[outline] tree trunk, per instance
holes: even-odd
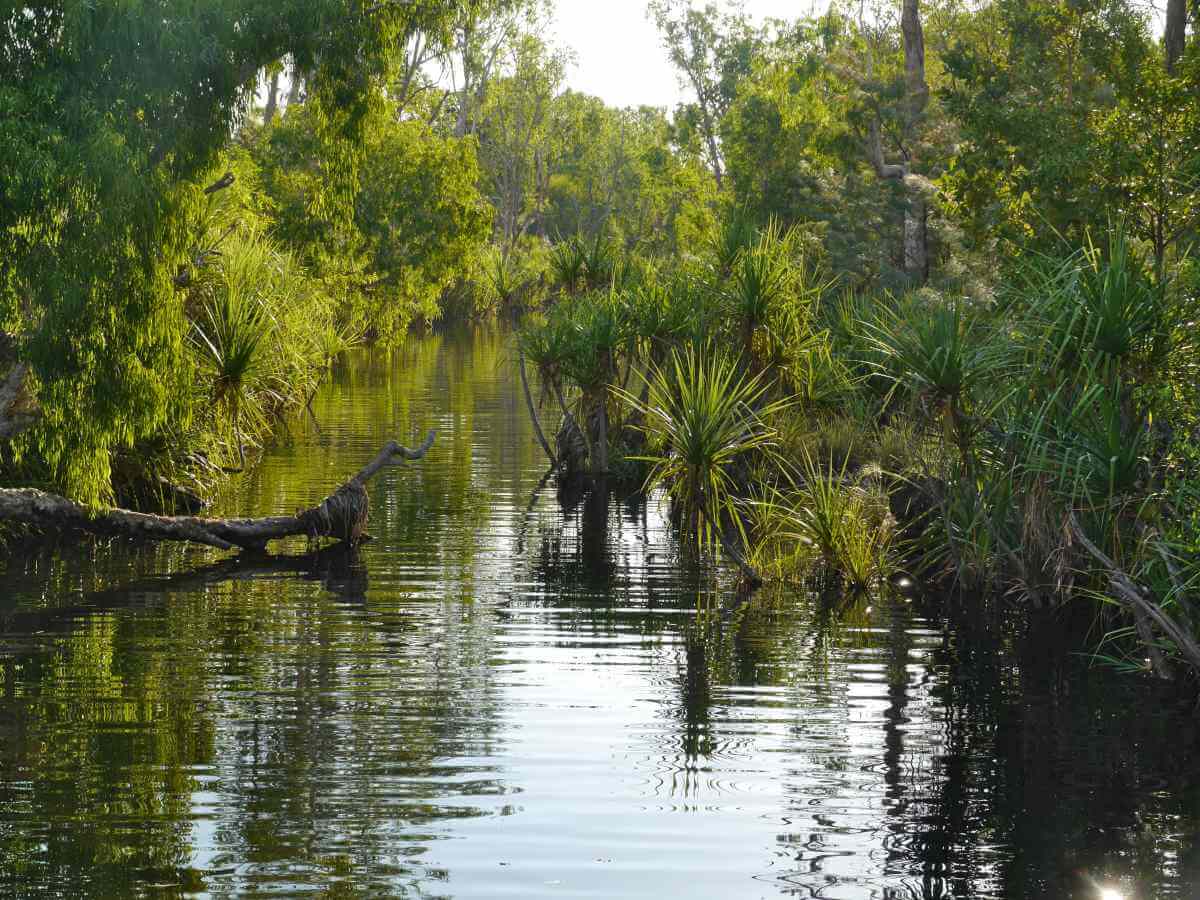
[[[298,67],[293,65],[291,73],[291,77],[287,101],[287,107],[290,107],[300,102],[304,81],[304,76],[302,72]]]
[[[557,469],[558,461],[545,435],[538,418],[535,406],[533,402],[528,380],[524,352],[518,349],[519,367],[519,372],[525,400],[530,417],[537,439],[553,466]]]
[[[879,178],[902,181],[906,195],[906,204],[903,227],[903,263],[905,272],[914,283],[923,284],[928,276],[927,218],[928,210],[919,185],[910,183],[916,155],[913,146],[917,126],[928,103],[929,91],[925,76],[925,48],[918,0],[904,0],[901,23],[904,45],[906,93],[903,105],[903,161],[891,164],[885,161],[880,121],[878,115],[870,121],[866,138],[866,153]]]
[[[927,228],[927,208],[923,198],[911,196],[905,208],[904,227],[904,267],[907,274],[919,283],[924,283],[928,276]]]
[[[907,100],[908,112],[906,126],[910,147],[919,121],[928,103],[929,92],[925,74],[925,48],[918,0],[904,0],[901,25],[904,41]],[[905,271],[916,283],[924,284],[928,276],[927,226],[927,213],[925,201],[919,194],[919,188],[906,184],[909,197],[905,220]],[[905,176],[911,175],[913,154],[910,150]]]
[[[914,126],[927,105],[929,92],[925,77],[925,51],[922,27],[919,10],[919,0],[904,0],[901,24],[904,41],[907,99],[909,110],[907,125],[910,130]]]
[[[217,519],[152,515],[117,509],[96,513],[68,499],[32,489],[0,489],[0,521],[56,530],[73,529],[108,535],[121,535],[144,540],[193,542],[222,549],[264,550],[269,541],[292,536],[329,537],[355,544],[364,538],[368,509],[366,483],[385,467],[423,458],[433,443],[436,433],[431,430],[422,445],[415,449],[409,449],[393,441],[388,443],[372,461],[318,506],[291,516],[250,519]]]
[[[274,118],[277,110],[279,90],[280,78],[281,73],[279,69],[275,69],[272,73],[269,85],[264,112],[264,125],[270,125]]]
[[[706,138],[711,159],[713,173],[718,191],[722,191],[724,177],[723,168],[711,114],[705,105],[703,114],[705,119]]]
[[[1174,74],[1176,65],[1185,48],[1185,36],[1187,19],[1186,0],[1167,0],[1164,40],[1165,63],[1168,74]]]

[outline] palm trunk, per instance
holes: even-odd
[[[523,391],[527,407],[536,437],[553,466],[557,468],[558,462],[540,424],[532,398],[528,380],[525,358],[523,352],[518,350],[519,370]]]
[[[599,392],[598,409],[598,431],[596,448],[597,452],[597,474],[604,475],[608,473],[608,433],[607,400],[608,390],[607,385],[602,385]]]

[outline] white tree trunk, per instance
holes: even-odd
[[[912,195],[914,188],[909,188],[910,197],[905,210],[904,223],[904,267],[906,274],[921,284],[928,278],[927,222],[927,205],[922,197]]]

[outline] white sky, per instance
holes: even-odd
[[[576,51],[577,63],[568,76],[568,85],[579,91],[598,96],[611,106],[634,106],[642,104],[673,107],[684,94],[674,70],[667,60],[657,30],[646,14],[646,0],[557,0],[557,9],[549,38],[553,42]],[[815,0],[743,0],[744,11],[756,21],[771,18],[793,19],[809,14]],[[705,0],[693,0],[696,6]]]

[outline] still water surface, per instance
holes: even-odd
[[[1128,897],[1200,897],[1200,773],[1195,709],[1142,683],[965,626],[952,629],[901,599],[834,608],[798,592],[767,594],[729,616],[697,612],[730,592],[723,578],[682,561],[657,498],[558,498],[525,418],[503,335],[487,332],[415,338],[396,354],[358,354],[341,367],[290,436],[222,500],[223,511],[262,515],[311,505],[392,437],[407,441],[431,425],[441,436],[423,463],[385,472],[372,486],[371,543],[353,558],[342,552],[241,562],[200,549],[69,544],[6,557],[0,594],[0,896],[230,896],[608,898],[1099,898],[1107,888]]]

